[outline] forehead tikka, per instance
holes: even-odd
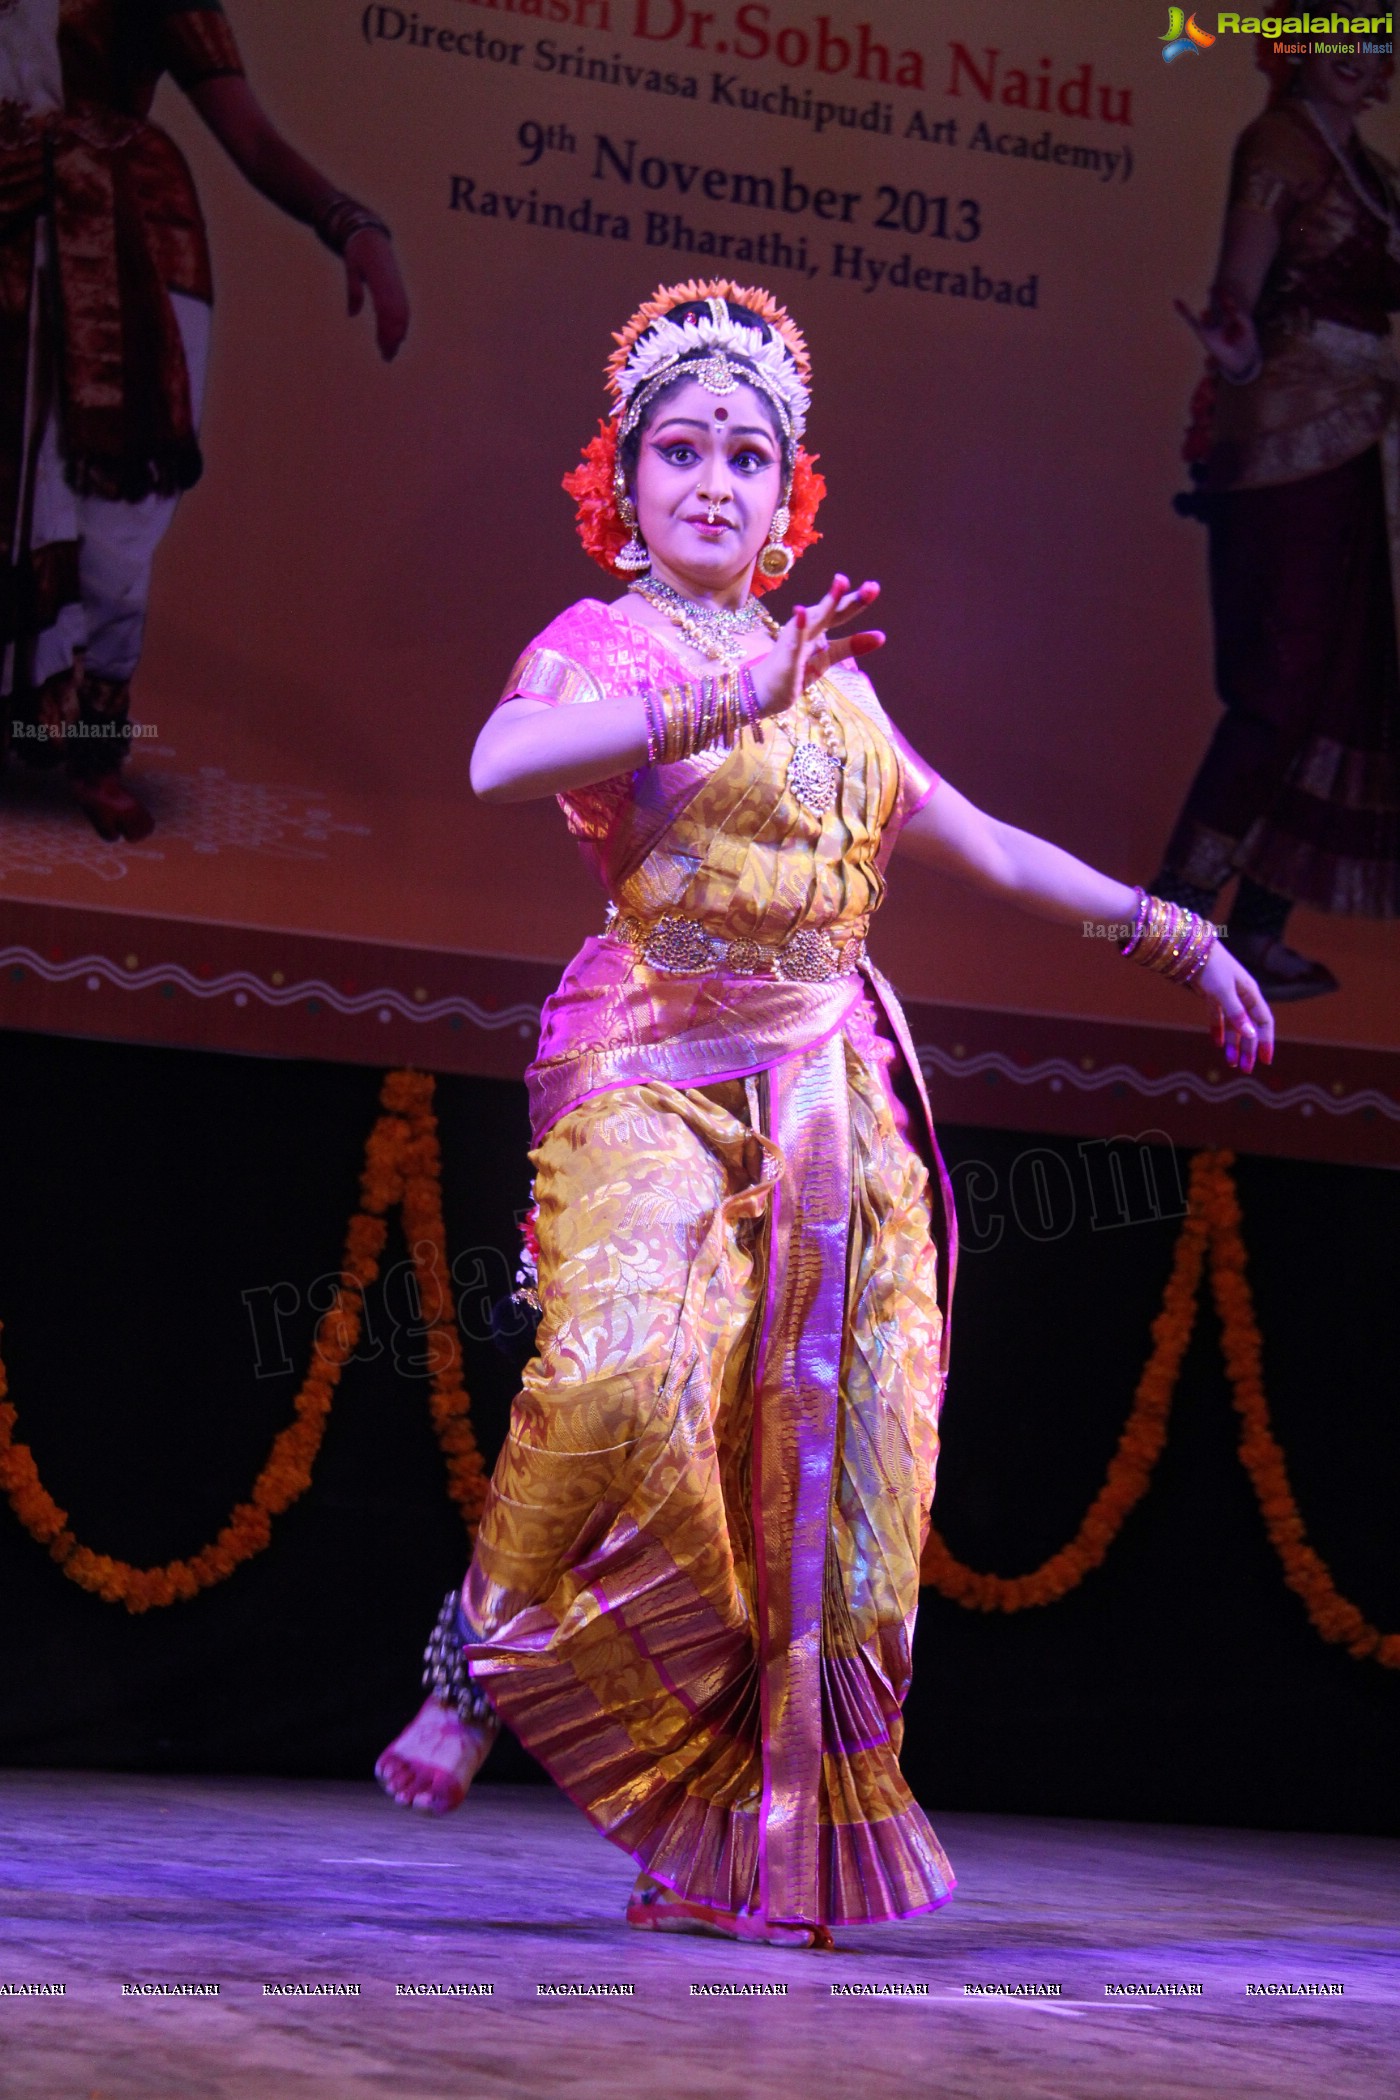
[[[689,317],[682,324],[660,315],[632,345],[625,361],[609,381],[616,396],[619,436],[630,435],[660,388],[688,374],[713,395],[724,398],[746,383],[753,386],[772,403],[787,442],[800,438],[811,398],[804,372],[790,344],[779,334],[767,334],[730,312],[722,297],[705,297],[706,315]]]
[[[741,374],[722,351],[714,351],[693,368],[693,375],[700,385],[713,395],[724,395],[734,392],[741,382]]]
[[[619,425],[619,439],[624,439],[635,430],[650,403],[661,390],[680,377],[690,375],[708,392],[717,395],[731,394],[742,384],[750,385],[770,402],[775,411],[785,439],[791,442],[794,437],[793,420],[783,396],[768,382],[764,372],[734,365],[723,353],[697,349],[691,355],[678,358],[647,379],[628,400]]]

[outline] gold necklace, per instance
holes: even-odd
[[[844,762],[840,742],[827,704],[818,698],[815,689],[805,689],[796,703],[774,719],[794,745],[785,776],[785,785],[799,803],[815,815],[825,815],[838,801]],[[745,639],[758,627],[774,638],[780,631],[778,622],[752,598],[736,610],[710,607],[688,599],[661,579],[649,576],[636,579],[628,586],[674,625],[696,650],[714,662],[743,663]],[[816,736],[800,737],[785,717],[795,713],[812,726]]]
[[[748,640],[756,631],[765,630],[771,635],[778,634],[778,625],[752,597],[739,607],[731,609],[689,599],[659,577],[644,576],[633,581],[628,588],[664,615],[698,651],[713,660],[737,664],[743,661]]]
[[[1353,193],[1372,215],[1385,225],[1387,232],[1387,249],[1391,256],[1400,261],[1400,225],[1388,185],[1382,175],[1377,175],[1384,201],[1378,203],[1362,182],[1349,156],[1306,98],[1300,98],[1303,112],[1330,151]],[[1356,139],[1364,156],[1366,151],[1364,140]]]

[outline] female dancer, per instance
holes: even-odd
[[[1391,60],[1356,54],[1281,57],[1265,42],[1259,60],[1274,84],[1268,108],[1241,136],[1235,151],[1221,257],[1208,309],[1199,319],[1179,305],[1213,360],[1188,448],[1199,490],[1177,504],[1208,521],[1217,685],[1225,710],[1174,828],[1154,890],[1206,914],[1231,876],[1241,877],[1229,915],[1232,943],[1272,999],[1301,999],[1337,989],[1334,974],[1281,939],[1294,901],[1331,913],[1387,918],[1400,914],[1400,682],[1393,567],[1400,544],[1400,385],[1388,318],[1400,305],[1400,199],[1391,170],[1359,137],[1357,114],[1386,93]]]
[[[778,628],[757,601],[808,543],[821,486],[802,447],[810,370],[802,336],[767,293],[718,282],[662,289],[627,324],[610,367],[614,412],[569,483],[589,551],[632,586],[615,602],[580,601],[526,650],[473,751],[472,784],[489,801],[555,794],[610,902],[606,932],[587,941],[548,1003],[530,1074],[540,1327],[461,1594],[450,1593],[429,1650],[430,1700],[376,1767],[396,1800],[439,1812],[457,1804],[503,1719],[641,1872],[629,1922],[794,1945],[830,1945],[831,1924],[910,1916],[947,1900],[948,1863],[897,1765],[922,1549],[932,1495],[956,1250],[953,1208],[902,1011],[864,946],[894,845],[1064,926],[1119,920],[1137,955],[1207,997],[1225,1054],[1246,1069],[1272,1054],[1272,1015],[1204,922],[978,811],[911,750],[856,665],[883,637],[851,628],[877,594],[838,575],[825,597]]]

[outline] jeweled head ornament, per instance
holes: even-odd
[[[751,587],[756,595],[781,583],[797,556],[820,537],[812,522],[827,486],[800,443],[811,403],[809,354],[800,330],[769,292],[720,279],[661,286],[614,337],[616,347],[608,362],[607,381],[613,404],[611,416],[585,450],[583,464],[564,479],[564,488],[576,498],[579,536],[590,555],[613,575],[631,576],[650,566],[623,471],[623,449],[658,395],[679,378],[691,378],[719,398],[746,384],[761,393],[774,409],[790,471],[767,544],[760,556]],[[678,308],[701,305],[707,313],[670,318]]]
[[[608,381],[623,438],[637,425],[653,397],[678,377],[687,374],[713,395],[723,396],[748,383],[764,394],[775,410],[785,438],[794,446],[803,433],[810,404],[810,367],[805,342],[788,317],[768,296],[730,286],[725,293],[687,285],[672,288],[644,306],[617,338],[619,350],[609,362]],[[729,299],[746,306],[757,296],[773,309],[762,316],[773,332],[765,334],[748,315],[730,313]],[[691,314],[679,323],[669,318],[669,309],[704,299],[707,316]],[[647,310],[664,298],[668,308],[651,318]],[[787,325],[784,333],[773,324],[779,319]]]

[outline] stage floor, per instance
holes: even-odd
[[[368,1785],[0,1773],[0,2094],[56,2100],[531,2100],[538,2095],[635,2100],[869,2100],[927,2094],[957,2100],[1393,2100],[1400,2087],[1400,1845],[1380,1841],[950,1815],[935,1817],[962,1884],[947,1910],[900,1926],[839,1930],[837,1956],[744,1949],[711,1940],[639,1935],[620,1917],[633,1869],[552,1790],[484,1786],[441,1824],[396,1811]],[[396,1996],[396,1986],[491,1984],[492,1996]],[[1106,1998],[1106,1985],[1200,1985],[1201,1994]],[[219,1997],[125,1995],[125,1986],[218,1985]],[[632,1995],[540,1995],[539,1985],[628,1986]],[[267,1995],[263,1986],[358,1986],[358,1994]],[[925,1987],[928,1995],[838,1995],[851,1985]],[[785,1986],[785,1996],[712,1994],[713,1986]],[[18,1987],[62,1984],[64,1996],[15,1995]],[[1061,1996],[1010,1995],[1018,1987],[1058,1987]]]

